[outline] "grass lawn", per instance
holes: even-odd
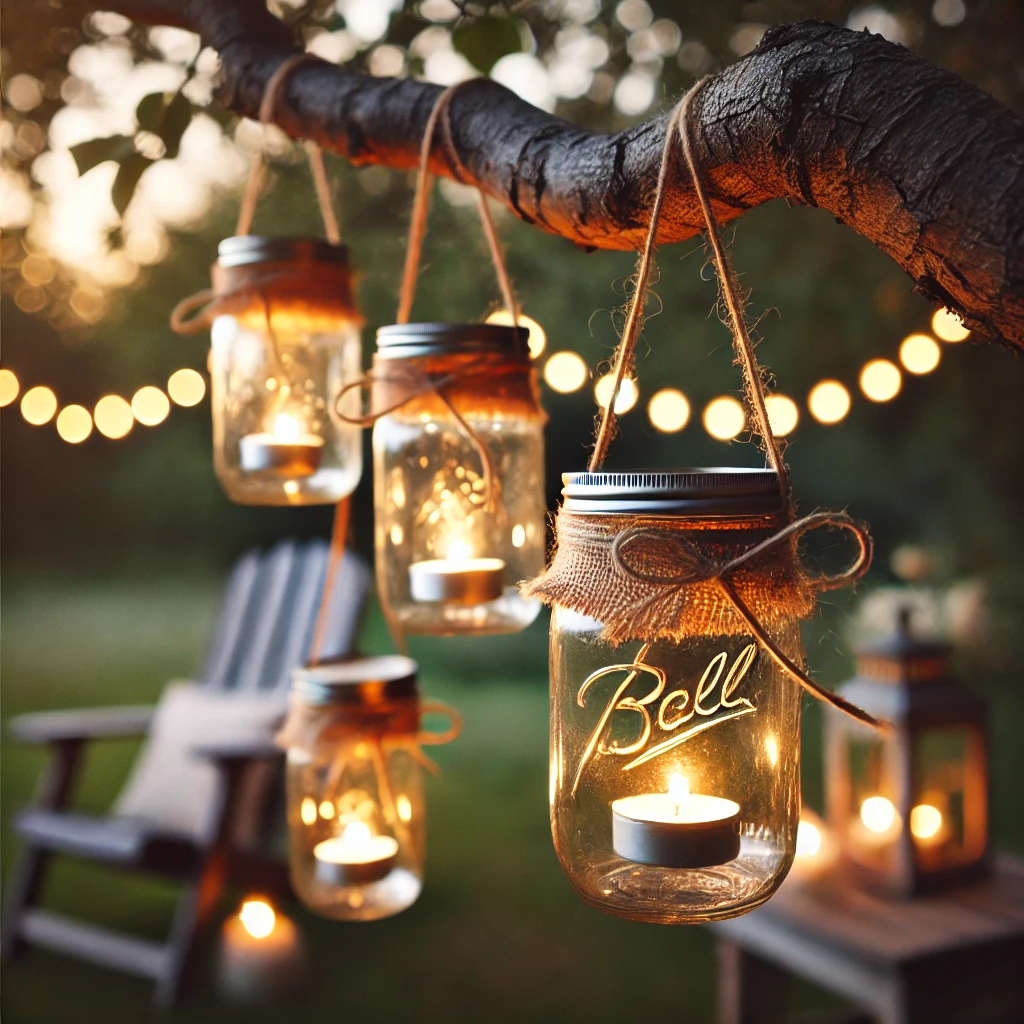
[[[431,750],[444,771],[428,783],[430,838],[425,891],[417,904],[392,920],[350,926],[321,920],[294,904],[282,908],[299,921],[312,955],[312,982],[303,996],[285,1006],[235,1010],[218,1001],[212,982],[215,936],[209,937],[202,967],[183,1008],[171,1017],[188,1022],[301,1019],[310,1023],[346,1020],[534,1021],[660,1019],[700,1022],[713,1020],[714,954],[712,939],[703,929],[644,926],[601,915],[578,901],[564,880],[552,849],[547,821],[547,723],[546,618],[521,636],[477,641],[423,640],[411,652],[421,660],[423,692],[459,706],[465,717],[464,735],[451,746]],[[24,710],[154,701],[167,679],[187,677],[211,628],[221,581],[207,578],[148,579],[139,577],[113,583],[5,580],[2,715],[7,718]],[[32,949],[25,957],[3,967],[2,1008],[6,1024],[51,1024],[57,1020],[131,1022],[149,1018],[150,984]],[[52,877],[45,901],[55,909],[157,938],[167,925],[174,889],[149,879],[120,877],[87,864],[63,859]],[[113,799],[136,751],[133,744],[120,741],[94,747],[80,786],[78,806],[99,812]],[[26,801],[43,760],[41,752],[5,741],[2,751],[3,851],[8,866],[17,848],[9,827],[12,812]],[[366,622],[363,650],[380,653],[390,647],[376,611]],[[799,1002],[824,1006],[821,995],[801,988]],[[223,905],[223,916],[234,911],[240,893]]]

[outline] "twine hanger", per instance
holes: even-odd
[[[744,381],[745,396],[752,415],[752,428],[777,476],[787,510],[785,526],[746,552],[714,565],[695,547],[680,536],[673,570],[654,574],[628,562],[628,545],[657,538],[660,529],[637,522],[620,532],[611,546],[610,559],[615,571],[655,588],[649,598],[622,611],[624,616],[638,616],[693,584],[712,583],[781,670],[813,696],[862,723],[881,730],[886,724],[814,681],[783,652],[737,590],[732,574],[783,545],[794,544],[803,533],[823,526],[850,532],[858,542],[858,556],[848,568],[838,574],[804,578],[806,584],[821,592],[855,582],[869,569],[873,546],[867,528],[844,513],[819,512],[794,520],[786,466],[779,443],[772,432],[765,402],[765,384],[745,319],[734,271],[722,243],[693,140],[692,112],[694,100],[710,78],[703,78],[690,89],[669,117],[646,240],[638,263],[636,282],[616,358],[612,393],[602,416],[587,471],[600,471],[615,433],[615,404],[626,370],[633,365],[635,348],[642,328],[647,288],[654,262],[657,231],[668,177],[673,140],[678,131],[686,163],[703,217],[722,297]],[[552,601],[551,567],[546,575],[526,586],[525,593]],[[599,547],[604,539],[581,523],[577,531],[592,543]]]

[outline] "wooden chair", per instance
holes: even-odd
[[[285,864],[264,853],[268,813],[280,774],[280,755],[271,740],[285,713],[290,670],[308,659],[327,565],[328,544],[290,541],[242,557],[231,574],[217,627],[195,684],[170,683],[156,706],[113,707],[22,715],[11,722],[11,732],[17,740],[48,744],[53,754],[38,783],[34,802],[14,823],[25,847],[8,880],[0,951],[5,958],[31,943],[99,964],[154,979],[156,1004],[171,1005],[178,995],[196,935],[215,908],[226,880],[266,891],[288,891]],[[77,921],[37,906],[52,856],[67,853],[117,868],[159,873],[183,882],[169,935],[162,944]],[[124,789],[107,817],[93,817],[68,808],[84,745],[91,739],[148,735]],[[371,578],[367,566],[347,552],[337,574],[321,657],[351,654]]]

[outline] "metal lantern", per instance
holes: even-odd
[[[421,707],[417,689],[416,662],[404,657],[387,656],[298,670],[293,674],[292,709],[285,729],[287,800],[292,885],[303,903],[321,915],[342,920],[372,920],[390,916],[410,906],[421,892],[425,849],[425,807],[419,738]]]
[[[775,665],[721,595],[715,580],[691,581],[679,565],[720,564],[766,539],[787,521],[778,479],[773,471],[730,469],[565,474],[555,561],[536,588],[552,602],[550,649],[551,685],[550,797],[553,839],[562,868],[580,897],[600,909],[631,919],[670,923],[700,922],[736,916],[767,900],[780,884],[792,862],[800,810],[800,686]],[[736,572],[732,582],[779,648],[797,664],[803,663],[798,619],[812,606],[799,591],[787,550]]]
[[[989,838],[989,780],[986,711],[983,702],[970,694],[950,673],[948,644],[915,638],[910,631],[910,610],[902,611],[896,635],[857,654],[857,676],[840,690],[843,696],[892,724],[892,730],[879,734],[831,712],[825,721],[829,820],[847,861],[864,882],[891,895],[909,897],[977,879],[986,873]]]
[[[360,317],[352,295],[347,249],[312,239],[235,236],[220,242],[218,262],[214,264],[210,360],[215,470],[229,498],[245,504],[292,505],[332,503],[353,492],[361,476],[362,463],[360,430],[339,417],[338,398],[344,386],[361,374]],[[354,412],[358,400],[354,393],[349,399]]]
[[[396,324],[379,329],[373,376],[376,555],[379,590],[387,611],[402,632],[438,635],[508,633],[524,629],[538,615],[539,603],[521,596],[516,585],[542,571],[545,551],[545,515],[543,422],[534,371],[529,361],[526,329],[489,324]]]

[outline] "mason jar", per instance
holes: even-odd
[[[309,908],[325,917],[362,922],[390,916],[412,905],[422,889],[425,848],[425,805],[419,740],[421,709],[414,660],[398,656],[385,656],[297,670],[293,673],[291,710],[285,730],[287,802],[291,881],[296,894]]]
[[[553,603],[550,638],[550,809],[554,845],[565,874],[582,899],[606,912],[641,921],[690,924],[735,916],[758,906],[778,888],[792,863],[800,811],[800,686],[776,667],[718,585],[714,570],[759,543],[787,522],[777,476],[771,470],[689,469],[665,472],[606,472],[565,474],[556,558],[534,589]],[[736,591],[790,660],[803,664],[798,620],[809,608],[788,544],[728,576]]]
[[[539,602],[521,597],[517,584],[543,570],[545,549],[545,514],[543,424],[535,372],[529,361],[526,329],[496,324],[395,324],[379,329],[373,374],[375,506],[378,589],[390,615],[404,633],[445,635],[511,633],[527,627],[539,612]]]
[[[362,472],[361,430],[340,418],[347,408],[358,411],[358,395],[346,395],[338,407],[340,391],[361,375],[360,316],[353,299],[347,249],[314,239],[238,236],[222,240],[214,267],[210,359],[215,471],[230,499],[245,504],[290,505],[333,503],[354,491]]]

